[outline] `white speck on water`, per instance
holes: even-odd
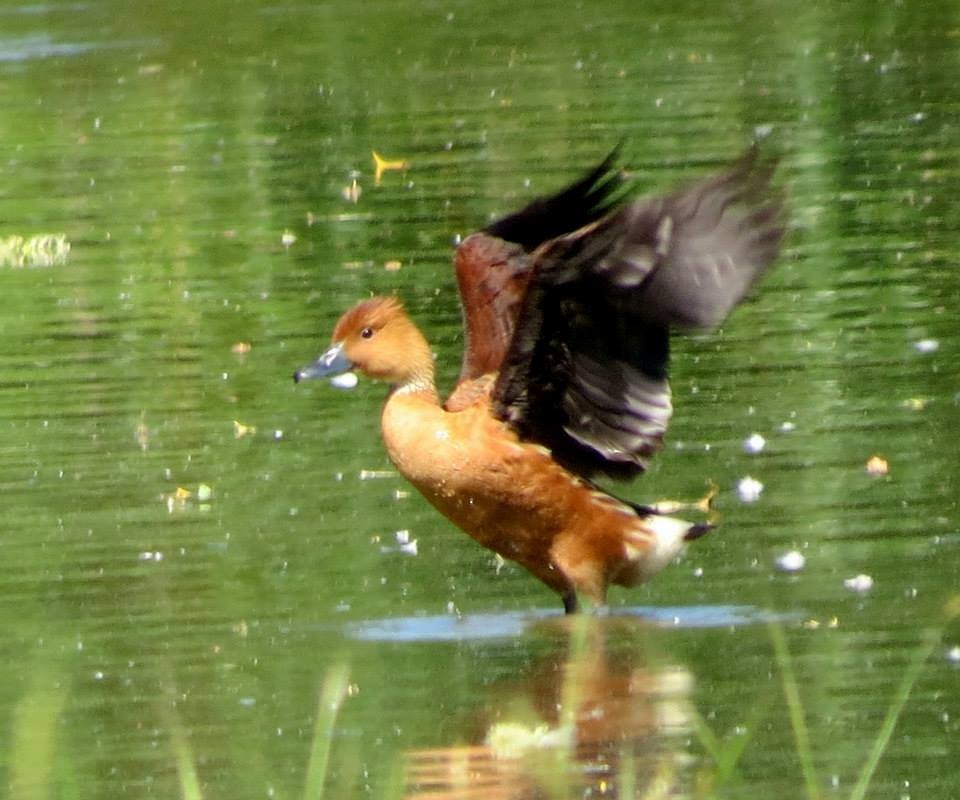
[[[948,650],[946,656],[948,661],[955,664],[960,664],[960,645],[955,645]]]
[[[414,540],[409,542],[401,544],[399,548],[400,552],[409,555],[414,556],[418,555],[418,540]]]
[[[361,469],[358,475],[359,479],[363,481],[368,480],[372,480],[393,478],[396,474],[393,470],[377,470]]]
[[[347,390],[355,388],[358,384],[358,377],[356,373],[350,372],[345,372],[330,379],[331,385],[337,388]]]
[[[776,559],[776,564],[782,571],[789,572],[794,572],[802,570],[804,568],[806,560],[804,555],[798,551],[794,550],[782,555]]]
[[[398,544],[407,544],[410,540],[410,534],[409,530],[405,529],[395,531],[395,538]]]
[[[861,574],[844,580],[844,587],[851,591],[862,593],[868,592],[873,586],[873,580],[871,576],[864,574]]]
[[[761,452],[765,449],[766,442],[765,438],[759,433],[752,433],[743,443],[743,447],[744,451],[750,454],[756,454]]]
[[[935,352],[939,349],[939,341],[935,339],[922,339],[915,342],[913,346],[916,351],[923,354],[927,354]]]
[[[745,503],[750,503],[755,502],[759,499],[764,487],[761,482],[747,475],[739,481],[737,485],[737,492],[740,500]]]
[[[796,427],[794,423],[790,421],[784,421],[779,427],[780,432],[784,433],[788,433],[794,431]]]
[[[703,577],[704,571],[702,567],[698,567],[693,570],[693,576],[699,578]]]
[[[280,429],[273,430],[273,436],[274,440],[282,440],[284,436],[284,432]]]

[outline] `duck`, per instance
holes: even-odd
[[[425,336],[396,296],[369,296],[347,310],[335,324],[328,349],[293,375],[296,382],[353,372],[389,385],[379,422],[387,454],[398,470],[442,515],[484,547],[521,566],[560,596],[565,612],[606,608],[610,585],[632,587],[645,582],[677,558],[689,543],[715,527],[712,521],[690,523],[659,508],[622,499],[598,482],[628,481],[643,472],[662,445],[673,412],[668,374],[671,334],[715,329],[777,260],[784,234],[783,193],[772,184],[777,160],[762,157],[756,145],[718,173],[657,196],[638,198],[614,151],[575,182],[487,225],[458,243],[453,259],[463,319],[464,350],[460,374],[452,391],[442,400],[436,384],[433,352]]]

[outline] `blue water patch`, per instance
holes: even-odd
[[[356,622],[347,627],[347,634],[352,638],[365,641],[406,642],[466,641],[516,637],[533,625],[554,618],[563,618],[562,612],[551,610],[534,610],[530,611],[490,614],[418,616]],[[802,615],[777,613],[745,605],[705,605],[707,606],[628,607],[613,610],[606,616],[620,618],[634,618],[639,622],[665,628],[710,628],[761,624],[776,621],[782,622],[800,619]]]

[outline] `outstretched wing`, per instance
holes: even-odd
[[[530,253],[546,242],[574,231],[599,219],[611,209],[616,190],[622,186],[622,177],[613,167],[617,153],[615,149],[608,157],[579,180],[555,195],[535,200],[521,210],[494,222],[482,231],[467,238],[456,250],[455,265],[464,316],[465,344],[463,363],[458,385],[446,406],[455,408],[469,399],[470,392],[462,384],[497,372],[500,368],[514,332],[516,322],[531,273]]]
[[[650,456],[659,449],[672,411],[667,376],[670,327],[693,329],[718,325],[776,258],[783,234],[780,194],[769,187],[774,165],[760,163],[753,149],[728,171],[667,197],[633,201],[579,230],[544,243],[530,257],[525,291],[513,335],[493,391],[493,413],[510,423],[523,438],[546,444],[560,462],[584,476],[603,473],[624,479],[644,469]]]

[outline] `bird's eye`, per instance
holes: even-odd
[[[361,330],[360,334],[362,338],[368,339],[372,337],[374,333],[373,329],[369,327],[366,327]]]

